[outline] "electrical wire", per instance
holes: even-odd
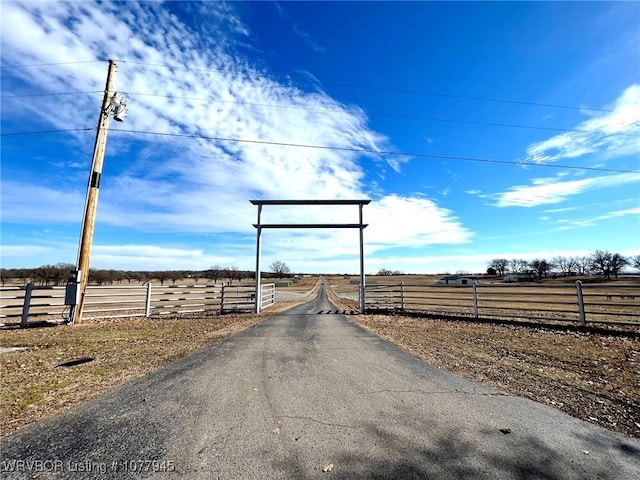
[[[110,128],[109,131],[128,133],[134,133],[169,137],[190,138],[227,142],[245,143],[278,146],[304,148],[371,154],[381,156],[387,155],[392,156],[400,156],[422,158],[432,158],[437,159],[513,165],[543,167],[609,172],[616,173],[635,173],[640,174],[640,171],[630,170],[614,169],[599,167],[590,167],[555,164],[542,164],[533,162],[500,160],[483,158],[455,156],[395,151],[376,150],[351,147],[341,147],[269,141],[208,136],[192,134],[179,134],[136,130],[122,129],[114,129]]]
[[[102,63],[108,60],[87,60],[85,61],[76,61],[64,62],[44,63],[36,64],[14,65],[0,65],[0,68],[4,69],[5,68],[27,68],[45,66],[69,65],[74,64],[98,63]]]
[[[396,88],[333,82],[328,81],[314,82],[310,80],[298,79],[293,82],[315,85],[322,84],[343,87],[397,93],[426,96],[431,96],[469,100],[501,103],[556,108],[566,109],[595,111],[612,113],[613,110],[568,105],[512,100],[475,96],[459,95],[444,93],[413,90]],[[210,72],[229,73],[225,70],[210,68],[209,69],[180,66],[176,66],[120,59],[114,61],[118,62],[174,69],[191,71]],[[245,75],[249,77],[269,79],[262,75]]]
[[[37,131],[33,132],[20,132],[6,133],[4,132],[0,133],[0,137],[19,136],[24,136],[45,134],[62,133],[74,132],[79,131],[88,131],[95,130],[95,127],[87,127],[85,128],[64,129],[58,130]]]
[[[105,91],[95,90],[93,91],[86,91],[64,92],[40,93],[27,94],[13,95],[4,95],[0,96],[0,99],[21,98],[33,97],[56,96],[72,95],[85,94],[92,94],[103,93]]]
[[[597,171],[615,173],[625,173],[640,174],[640,170],[631,170],[556,164],[545,164],[515,160],[502,160],[472,157],[468,157],[397,151],[378,150],[350,147],[340,147],[260,140],[242,139],[189,134],[168,133],[138,130],[108,128],[109,131],[169,137],[188,138],[218,141],[290,147],[316,149],[368,154],[380,156],[385,155],[460,161],[539,167],[557,168],[590,171]],[[1,133],[0,137],[11,136],[22,136],[83,131],[96,131],[95,127],[31,132]]]
[[[618,132],[612,133],[596,130],[588,130],[541,126],[469,120],[454,119],[402,114],[363,111],[366,115],[372,117],[394,118],[401,119],[470,125],[480,125],[498,127],[516,128],[573,133],[599,134],[610,136],[619,136],[640,137],[640,134]],[[300,110],[316,112],[331,112],[357,114],[361,112],[328,108],[311,108],[303,106],[236,101],[216,99],[208,97],[197,97],[166,95],[137,92],[122,91],[125,95],[134,96],[143,96],[159,98],[187,100],[261,107]],[[103,94],[100,90],[86,91],[41,93],[14,95],[1,95],[0,99],[71,95],[88,94]],[[634,126],[639,122],[636,122],[626,126]]]
[[[596,130],[587,130],[540,126],[479,121],[471,120],[462,120],[402,114],[371,112],[362,110],[368,116],[438,122],[445,123],[452,123],[472,125],[480,125],[500,127],[519,128],[549,131],[554,131],[570,133],[581,133],[623,136],[640,137],[640,134],[616,132],[612,133]],[[251,106],[290,109],[319,112],[331,112],[356,114],[360,113],[347,110],[324,108],[312,108],[293,105],[271,104],[225,100],[210,98],[167,95],[143,93],[137,92],[122,92],[130,96],[143,96],[174,99],[200,101]],[[631,126],[636,124],[626,125]]]
[[[518,128],[569,133],[578,133],[606,135],[607,137],[614,136],[640,137],[640,134],[621,132],[610,133],[598,130],[587,130],[517,124],[454,119],[413,115],[373,112],[361,111],[370,117],[396,118],[401,119],[470,125],[480,125],[496,127]],[[122,91],[129,96],[146,96],[173,99],[204,101],[249,106],[256,106],[273,108],[292,109],[316,112],[331,112],[356,114],[361,113],[347,110],[324,108],[312,108],[292,105],[270,104],[222,100],[210,98],[166,95]],[[88,91],[44,93],[0,96],[1,99],[53,96],[75,95],[82,94],[103,94],[102,90]],[[635,122],[626,126],[635,126],[639,122]]]

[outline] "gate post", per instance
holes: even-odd
[[[579,319],[582,325],[582,326],[586,326],[586,315],[582,287],[582,282],[579,280],[575,282],[578,303],[579,315]]]
[[[404,311],[404,282],[402,282],[400,283],[401,289],[401,310]]]
[[[475,319],[479,319],[479,310],[478,293],[477,288],[478,284],[476,280],[472,281],[473,297],[474,315]]]
[[[145,317],[149,317],[150,316],[151,306],[151,293],[152,285],[150,281],[147,285],[146,299],[145,306]]]
[[[25,288],[25,291],[22,315],[20,328],[26,328],[28,323],[30,304],[32,293],[34,287],[33,283],[28,283]]]
[[[220,314],[222,315],[224,312],[224,305],[225,289],[225,285],[222,285],[221,289],[220,304]]]

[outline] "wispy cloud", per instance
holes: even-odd
[[[313,39],[311,35],[302,29],[293,19],[283,6],[282,6],[276,1],[275,5],[281,18],[286,21],[294,33],[308,46],[313,50],[317,52],[325,51],[325,48]]]
[[[350,149],[387,150],[389,139],[370,128],[365,114],[356,108],[348,108],[321,91],[304,91],[269,77],[230,47],[229,36],[246,36],[248,31],[233,13],[214,4],[217,25],[227,25],[227,29],[205,39],[155,3],[27,3],[3,3],[2,34],[3,61],[9,64],[68,62],[109,58],[129,60],[120,62],[116,89],[128,92],[129,112],[126,124],[111,127],[174,134],[317,145]],[[386,248],[398,241],[407,246],[467,242],[472,235],[452,213],[427,199],[404,197],[378,191],[378,186],[365,184],[361,153],[211,140],[164,137],[110,131],[105,173],[101,186],[98,225],[107,224],[143,232],[206,234],[232,232],[252,235],[256,209],[247,200],[255,198],[376,198],[366,214],[379,225],[366,231],[374,249]],[[79,223],[87,180],[70,189],[51,181],[20,180],[3,183],[2,202],[3,220],[19,223],[56,222]],[[9,81],[11,93],[18,93],[15,84],[49,92],[103,89],[106,63],[48,66],[12,70]],[[44,97],[30,113],[52,127],[93,126],[100,99],[98,95],[78,96],[71,105],[66,97]],[[327,236],[313,233],[305,237],[314,248],[322,248],[327,255],[343,253],[340,241],[327,243]],[[320,214],[310,209],[301,209],[287,218],[301,217],[312,222]],[[22,104],[3,102],[3,117],[19,114]],[[291,252],[304,252],[297,237],[289,233]],[[114,254],[95,249],[96,260]],[[92,138],[74,138],[88,149]],[[388,163],[398,169],[400,161],[386,159]],[[270,108],[273,103],[297,108]],[[195,260],[205,261],[189,250]],[[218,17],[228,15],[229,21],[224,22]],[[84,169],[91,162],[87,154]],[[164,252],[167,259],[176,255]]]
[[[575,158],[597,152],[608,158],[619,157],[629,155],[640,155],[640,84],[634,84],[626,89],[611,107],[611,112],[595,114],[590,118],[576,126],[577,131],[560,134],[543,141],[532,144],[527,149],[527,160],[542,164],[555,162],[567,158]]]
[[[608,220],[614,218],[618,218],[631,215],[640,215],[640,207],[610,212],[609,213],[585,219],[565,219],[557,220],[557,223],[561,225],[559,229],[566,230],[571,230],[569,229],[588,227],[597,225],[602,221]],[[640,228],[636,228],[635,232],[630,232],[631,235],[635,234],[636,235],[640,232]],[[618,232],[621,234],[624,232]]]
[[[559,181],[555,178],[534,179],[531,184],[511,187],[508,191],[497,194],[495,206],[502,207],[532,207],[540,205],[559,203],[574,195],[584,192],[588,189],[610,187],[629,183],[640,182],[640,174],[629,173],[566,181]]]

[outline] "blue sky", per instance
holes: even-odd
[[[215,265],[254,269],[256,210],[250,199],[372,199],[364,211],[367,273],[383,268],[413,273],[482,272],[492,258],[545,258],[586,255],[597,249],[640,255],[640,10],[638,2],[473,2],[295,2],[167,3],[2,2],[1,264],[7,268],[75,261],[95,131],[96,126],[109,58],[118,61],[116,89],[126,95],[130,109],[125,123],[111,122],[101,185],[91,267],[124,269],[206,269]],[[263,234],[263,266],[280,259],[297,272],[358,272],[358,231],[272,230]],[[357,208],[264,208],[263,222],[356,222]],[[317,148],[220,140],[230,139],[325,147]],[[12,134],[67,129],[78,131],[28,135]]]

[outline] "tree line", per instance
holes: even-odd
[[[495,259],[490,262],[487,269],[487,274],[502,276],[506,274],[535,273],[541,279],[553,273],[565,276],[572,275],[583,275],[598,274],[610,279],[612,275],[616,278],[622,269],[627,266],[640,270],[640,255],[625,257],[618,253],[613,253],[608,251],[596,250],[593,254],[586,256],[555,256],[551,260],[543,259],[536,259],[529,261],[518,259],[509,260],[504,258]]]
[[[200,280],[212,281],[216,283],[220,280],[227,280],[231,283],[245,279],[255,279],[255,271],[240,270],[235,266],[221,267],[217,265],[205,270],[174,270],[152,271],[138,271],[107,269],[89,269],[88,283],[98,286],[136,282],[137,283],[145,283],[157,280],[163,286],[167,281],[175,285],[178,280],[192,277],[197,284]],[[24,285],[31,283],[43,286],[54,286],[66,284],[71,273],[76,270],[76,265],[65,263],[59,263],[54,265],[45,265],[34,268],[16,268],[12,269],[0,268],[0,280],[3,287],[8,279],[17,279]],[[281,278],[290,274],[289,268],[282,262],[278,262],[278,268],[274,270],[275,262],[271,266],[273,274],[262,272],[261,277],[266,278],[274,276]]]

